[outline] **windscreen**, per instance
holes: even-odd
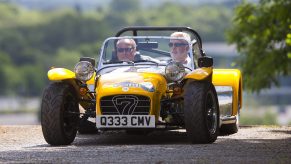
[[[168,64],[169,62],[174,61],[182,63],[186,67],[191,69],[194,67],[192,53],[192,48],[189,42],[183,38],[169,37],[113,37],[106,40],[103,45],[101,53],[101,57],[99,63],[99,69],[105,67],[109,65],[136,65],[140,64],[147,65],[155,65],[164,66]]]

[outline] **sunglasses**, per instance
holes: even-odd
[[[169,45],[168,43],[169,47],[174,47],[172,46],[176,47],[179,47],[188,46],[188,44],[184,43],[169,43]]]
[[[117,48],[117,51],[120,53],[125,52],[128,53],[126,52],[130,52],[134,49],[132,48]]]

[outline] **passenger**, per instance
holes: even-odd
[[[171,34],[171,37],[178,37],[183,39],[171,39],[169,44],[171,56],[173,60],[174,61],[182,63],[185,67],[187,67],[191,68],[191,59],[188,54],[189,48],[189,44],[191,40],[190,35],[184,32],[175,32]]]

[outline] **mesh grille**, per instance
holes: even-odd
[[[150,106],[150,100],[149,98],[145,96],[135,95],[114,95],[112,96],[108,96],[102,97],[100,103],[101,113],[105,115],[147,115],[149,114]]]

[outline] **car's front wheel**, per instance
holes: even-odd
[[[185,124],[188,137],[192,143],[213,143],[217,139],[219,127],[219,110],[217,96],[215,89],[212,83],[206,82],[201,82],[189,80],[185,85],[184,90],[184,104]]]
[[[71,85],[61,82],[56,83],[52,83],[44,90],[41,107],[41,123],[43,135],[47,143],[51,145],[66,145],[71,144],[74,140],[76,136],[79,117],[78,112],[79,114],[78,99],[74,89]]]

